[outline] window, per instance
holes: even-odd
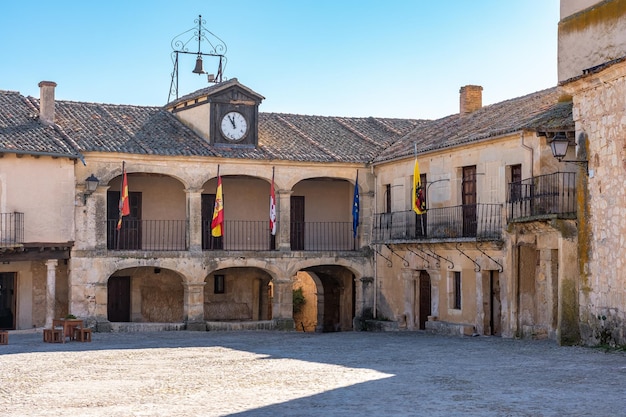
[[[214,275],[214,293],[217,294],[224,294],[225,292],[225,279],[224,275]]]
[[[461,308],[461,272],[459,271],[454,271],[453,284],[453,308],[456,309],[460,310]]]
[[[510,165],[510,184],[511,182],[510,191],[510,201],[517,201],[521,200],[522,196],[522,183],[521,185],[522,177],[522,168],[521,164]]]

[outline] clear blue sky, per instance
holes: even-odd
[[[469,84],[483,85],[483,104],[487,105],[555,86],[557,82],[557,26],[559,18],[559,0],[243,0],[236,1],[190,0],[42,0],[14,1],[4,0],[0,9],[0,88],[39,97],[38,81],[57,81],[56,98],[62,100],[161,106],[167,103],[173,67],[171,56],[173,38],[195,26],[194,20],[201,14],[208,28],[227,44],[225,78],[234,78],[266,98],[259,111],[302,114],[363,117],[438,118],[458,112],[460,87]],[[191,74],[196,58],[186,54],[179,63],[179,96],[207,86],[206,77]],[[205,60],[205,70],[212,70],[209,60]]]

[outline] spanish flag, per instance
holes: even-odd
[[[421,183],[419,165],[416,157],[414,167],[413,182],[412,197],[412,207],[414,211],[418,214],[423,214],[426,210],[426,205],[425,192],[424,188]]]
[[[218,181],[215,202],[214,210],[211,225],[211,235],[214,237],[222,237],[223,235],[224,212],[223,207],[223,195],[221,177],[218,172]],[[219,167],[218,170],[219,173]]]
[[[123,173],[122,188],[120,193],[119,210],[119,219],[117,225],[117,230],[120,230],[122,226],[122,220],[123,216],[126,216],[130,214],[128,184],[127,175],[125,169],[125,164],[123,161]]]

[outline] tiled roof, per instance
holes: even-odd
[[[82,152],[111,152],[139,154],[182,156],[186,155],[211,156],[217,155],[209,144],[179,121],[171,113],[160,107],[103,104],[63,101],[57,101],[55,121],[67,135],[74,139]]]
[[[369,162],[386,147],[410,132],[426,121],[401,119],[369,118],[348,118],[269,113],[261,113],[259,125],[259,147],[274,159],[285,159],[289,160],[329,162],[337,161],[350,162]]]
[[[56,122],[67,135],[76,141],[82,152],[110,152],[180,156],[190,155],[263,160],[272,159],[321,162],[369,162],[384,148],[408,133],[424,121],[397,119],[369,118],[344,118],[266,113],[259,113],[259,148],[242,146],[212,145],[183,124],[164,108],[153,107],[56,101]]]
[[[81,158],[79,152],[70,139],[66,137],[56,128],[39,122],[39,111],[28,99],[17,92],[5,91],[0,90],[0,152],[70,157],[71,158]]]
[[[538,131],[573,130],[572,107],[572,102],[559,102],[560,94],[556,87],[537,92],[521,97],[486,106],[466,115],[457,114],[429,122],[422,126],[384,150],[375,158],[375,162],[388,161],[413,155],[416,143],[418,154],[440,149],[448,148],[516,132],[526,129]]]
[[[55,128],[40,123],[37,116],[39,101],[31,97],[26,98],[15,92],[0,92],[0,150],[26,153],[31,152],[80,156],[79,152],[105,152],[173,156],[208,156],[232,158],[266,160],[270,159],[319,162],[353,162],[357,163],[380,162],[412,156],[415,142],[420,153],[460,145],[526,129],[541,131],[553,131],[568,127],[573,130],[571,103],[559,103],[557,87],[484,107],[467,115],[453,115],[437,120],[329,117],[271,113],[259,113],[259,144],[258,148],[243,146],[212,145],[189,128],[163,107],[102,104],[66,101],[55,101]]]

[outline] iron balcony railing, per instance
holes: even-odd
[[[187,250],[187,220],[136,220],[124,218],[120,229],[117,230],[118,220],[107,220],[107,248],[110,250],[133,250],[156,251],[174,251]]]
[[[312,251],[349,251],[356,250],[356,240],[353,233],[353,222],[292,222],[290,228],[291,235],[290,240],[291,250]]]
[[[24,243],[24,213],[18,212],[14,212],[12,213],[0,213],[0,246],[11,246]]]
[[[204,220],[202,227],[202,246],[204,250],[248,250],[252,251],[275,250],[275,237],[270,233],[268,220],[258,221],[228,220],[224,222],[223,236],[218,238],[212,237],[210,226],[211,220]],[[291,237],[291,250],[314,251],[339,251],[355,249],[355,240],[352,233],[352,222],[292,222],[290,227]]]
[[[107,249],[112,250],[176,251],[187,250],[187,220],[135,220],[124,218],[121,229],[117,229],[118,219],[107,220]],[[215,238],[211,234],[211,220],[202,220],[202,250],[235,250],[258,251],[275,250],[275,236],[271,235],[269,228],[269,220],[258,221],[228,220],[224,222],[223,231],[223,236]],[[356,249],[356,240],[353,236],[352,222],[291,222],[291,250],[314,251],[350,251]]]
[[[508,214],[508,221],[540,217],[553,216],[565,218],[575,218],[577,213],[576,202],[576,174],[571,172],[557,172],[557,173],[538,176],[509,184],[507,200]]]
[[[502,204],[470,204],[457,206],[428,209],[426,213],[418,215],[412,210],[388,213],[380,213],[375,216],[374,235],[374,242],[380,242],[395,241],[399,240],[410,241],[446,239],[473,238],[479,240],[500,240],[502,235]]]
[[[269,227],[269,220],[257,221],[233,220],[228,220],[224,221],[223,230],[223,236],[215,238],[211,234],[211,219],[202,220],[202,250],[240,250],[259,251],[274,250],[274,236],[271,235]]]

